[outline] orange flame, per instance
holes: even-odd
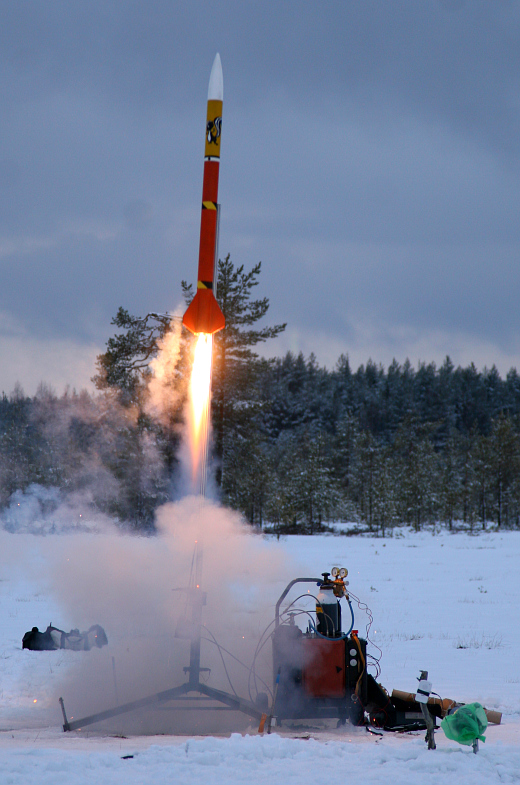
[[[192,480],[194,485],[200,477],[202,483],[204,479],[205,463],[207,455],[207,448],[209,421],[209,411],[211,380],[212,350],[212,335],[201,333],[197,337],[190,383],[190,442],[192,466]]]

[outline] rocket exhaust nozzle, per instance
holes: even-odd
[[[195,334],[203,333],[206,334],[212,334],[221,330],[225,327],[225,318],[217,302],[212,290],[208,289],[198,289],[194,298],[185,313],[183,319],[183,323],[185,327]]]

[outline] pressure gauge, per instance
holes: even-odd
[[[339,577],[341,578],[345,578],[348,574],[348,570],[345,568],[341,568],[339,571]]]
[[[333,567],[331,571],[331,574],[333,578],[336,578],[340,572],[339,568],[335,567]]]

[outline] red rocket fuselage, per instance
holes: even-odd
[[[213,334],[225,327],[225,319],[215,297],[214,281],[217,249],[218,221],[218,193],[221,131],[222,125],[222,101],[223,95],[222,70],[218,53],[211,72],[208,94],[205,153],[203,184],[197,291],[195,296],[183,317],[183,324],[193,333]]]

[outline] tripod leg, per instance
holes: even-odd
[[[263,712],[251,703],[241,698],[216,689],[200,683],[196,689],[201,693],[229,707],[256,719],[261,720]]]
[[[141,708],[145,708],[160,702],[174,699],[183,696],[189,691],[188,684],[184,684],[179,687],[157,693],[151,696],[115,707],[111,709],[64,724],[63,728],[65,732],[80,729],[86,726],[130,712]]]

